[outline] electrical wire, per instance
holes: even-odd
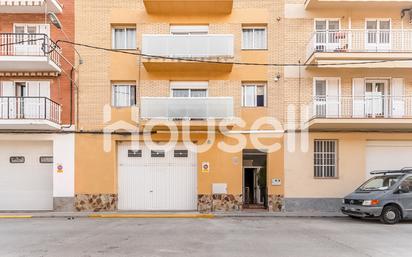
[[[334,63],[324,64],[298,63],[264,63],[242,62],[233,62],[217,61],[192,58],[173,57],[153,55],[146,54],[138,52],[134,52],[122,50],[106,48],[80,43],[73,42],[65,40],[59,40],[55,42],[57,44],[61,42],[74,45],[93,49],[106,51],[126,54],[131,55],[139,56],[151,59],[160,59],[181,61],[203,63],[229,65],[259,66],[267,66],[280,67],[295,66],[299,67],[306,66],[311,66],[315,67],[322,66],[332,66],[349,65],[370,64],[391,62],[404,61],[412,61],[412,58],[404,59],[379,60],[373,61],[349,62]]]
[[[57,47],[59,43],[64,43],[82,47],[105,51],[137,56],[144,57],[150,59],[159,59],[181,61],[200,63],[227,65],[254,66],[261,66],[284,67],[309,67],[332,66],[359,65],[366,64],[372,64],[393,62],[408,61],[412,61],[412,58],[395,59],[385,60],[380,60],[353,62],[339,62],[324,64],[302,63],[266,63],[244,62],[233,62],[214,60],[207,60],[199,58],[170,57],[168,56],[152,55],[146,54],[139,52],[133,52],[133,50],[129,51],[102,47],[90,45],[88,44],[78,43],[66,40],[56,40]],[[32,39],[30,40],[25,40],[17,42],[2,44],[0,46],[5,46],[19,44],[41,40],[44,39]],[[56,50],[54,48],[45,53],[50,53]]]

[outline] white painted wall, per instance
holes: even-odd
[[[11,141],[53,141],[53,155],[54,159],[53,170],[53,197],[74,197],[74,176],[75,172],[74,168],[75,134],[4,134],[0,133],[0,141],[4,140]],[[63,173],[57,173],[57,167],[60,163],[63,167]]]
[[[73,134],[64,134],[62,135],[56,135],[53,142],[53,154],[54,158],[53,171],[53,197],[74,197],[74,169],[75,135]],[[57,170],[57,166],[62,164],[63,168],[63,172],[58,174]]]

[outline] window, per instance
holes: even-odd
[[[207,90],[205,89],[172,89],[172,96],[175,97],[206,97],[207,95]]]
[[[112,88],[112,106],[117,107],[127,107],[131,106],[136,105],[136,86],[134,85],[113,85]]]
[[[266,85],[264,84],[244,84],[242,89],[243,93],[242,100],[242,106],[247,107],[261,107],[266,106]]]
[[[171,96],[174,97],[207,97],[207,94],[208,82],[194,81],[174,81],[170,83],[171,92]]]
[[[337,177],[337,140],[314,140],[314,178],[332,178]]]
[[[188,157],[188,150],[174,150],[174,157],[177,158],[183,158]]]
[[[254,27],[250,28],[245,26],[242,30],[242,49],[267,49],[267,31],[266,27]]]
[[[142,157],[142,150],[128,150],[128,156],[129,158]]]
[[[151,150],[151,157],[158,158],[158,157],[162,158],[165,157],[165,151],[163,150]]]
[[[390,43],[390,39],[391,33],[390,34],[391,26],[391,20],[389,19],[367,19],[365,24],[367,32],[367,44],[378,44],[383,45],[388,44]],[[370,46],[373,47],[375,46]]]
[[[322,32],[323,31],[338,31],[340,28],[340,21],[337,19],[316,19],[315,22],[315,30],[318,31]]]
[[[49,24],[15,24],[14,23],[13,28],[15,34],[16,32],[15,39],[20,45],[42,45],[43,37],[42,33],[48,36],[50,35],[50,28]]]
[[[170,31],[172,35],[207,35],[208,33],[209,28],[208,25],[174,25],[170,26]]]
[[[136,50],[136,29],[134,28],[113,28],[113,49],[131,49]]]
[[[408,183],[410,190],[412,190],[412,176],[409,177],[404,180],[406,183]]]

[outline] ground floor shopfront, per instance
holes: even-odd
[[[153,145],[147,144],[143,141],[135,140],[129,135],[112,135],[108,143],[103,135],[80,134],[76,135],[76,153],[75,208],[79,211],[187,211],[213,212],[218,211],[238,211],[249,208],[273,211],[281,211],[283,199],[283,135],[278,135],[271,138],[261,139],[263,145],[276,145],[278,149],[272,153],[263,147],[257,149],[253,147],[249,135],[245,135],[246,141],[245,147],[228,152],[221,149],[223,144],[232,145],[239,143],[233,137],[217,134],[212,138],[203,133],[192,134],[189,143],[179,139],[176,144],[168,149],[162,149],[161,145],[169,140],[169,134],[152,134]]]
[[[301,137],[301,133],[297,134],[296,147],[294,151],[285,151],[285,190],[284,207],[286,211],[334,211],[339,210],[342,198],[352,192],[366,180],[371,177],[370,172],[374,170],[399,169],[406,167],[412,167],[412,134],[388,132],[384,133],[360,132],[312,132]],[[291,145],[289,141],[293,138],[286,134],[285,139],[285,145]]]
[[[73,211],[74,195],[74,134],[31,133],[21,134],[17,133],[11,134],[2,133],[0,136],[0,211]]]
[[[191,145],[179,138],[175,145],[166,150],[159,146],[170,138],[167,133],[153,134],[153,146],[129,135],[109,135],[80,133],[74,134],[0,134],[0,211],[164,211],[232,212],[250,209],[275,212],[318,211],[337,211],[343,197],[351,192],[369,178],[371,170],[398,169],[412,166],[412,133],[367,132],[311,132],[304,135],[300,133],[287,133],[260,140],[263,145],[279,147],[276,151],[269,151],[269,147],[255,147],[251,134],[245,134],[245,146],[235,151],[222,150],[222,145],[234,145],[240,142],[231,136],[218,134],[212,139],[201,133],[190,136]]]

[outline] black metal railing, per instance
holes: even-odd
[[[50,99],[46,97],[14,97],[0,96],[0,119],[5,120],[21,119],[42,120],[48,120],[58,124],[62,123],[61,122],[61,106],[57,103]]]
[[[61,66],[60,57],[62,52],[60,47],[54,42],[45,34],[18,33],[0,33],[0,56],[45,56],[50,58],[56,65]]]

